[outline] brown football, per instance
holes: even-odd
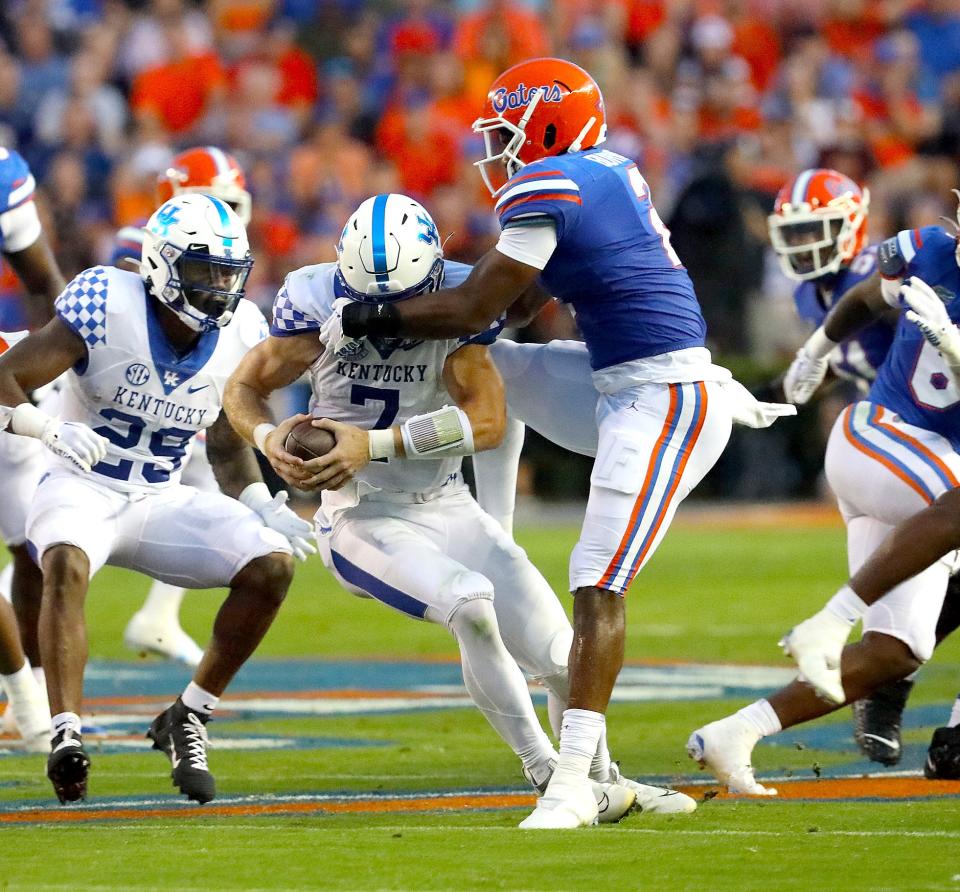
[[[304,460],[308,460],[325,455],[333,449],[336,444],[335,437],[329,431],[311,426],[311,421],[303,421],[295,426],[288,434],[284,446],[285,450],[289,453]]]

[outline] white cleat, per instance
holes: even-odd
[[[617,823],[635,810],[636,792],[628,787],[616,784],[612,779],[608,782],[590,781],[598,810],[597,823]],[[550,762],[549,773],[542,780],[537,781],[526,767],[522,768],[523,775],[540,797],[545,795],[555,767],[555,762]]]
[[[637,809],[637,792],[629,787],[615,782],[598,782],[590,780],[598,807],[597,822],[602,824],[617,823]]]
[[[599,808],[593,783],[586,778],[565,782],[551,780],[544,795],[539,799],[533,812],[518,825],[521,829],[573,829],[598,823]]]
[[[622,789],[631,790],[635,796],[633,810],[646,814],[685,814],[694,812],[697,807],[696,801],[686,794],[661,786],[643,784],[622,775],[616,763],[612,763],[609,779],[611,784]],[[602,809],[599,822],[604,823]]]
[[[753,749],[761,735],[744,719],[735,714],[709,724],[693,732],[687,742],[687,752],[690,758],[698,762],[701,767],[710,770],[731,794],[758,796],[777,796],[777,789],[764,787],[755,780],[751,757]]]
[[[795,660],[803,680],[807,681],[821,697],[833,703],[842,704],[846,699],[841,679],[841,655],[851,630],[852,626],[826,608],[803,621],[788,632],[779,643],[784,652]]]
[[[142,655],[149,653],[193,667],[199,665],[204,652],[196,643],[179,625],[175,618],[160,621],[140,610],[130,620],[125,630],[123,638],[126,647]]]

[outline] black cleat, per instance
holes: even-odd
[[[870,760],[889,766],[897,764],[902,757],[901,734],[902,714],[914,682],[905,679],[887,684],[852,704],[854,719],[854,738],[859,748]]]
[[[207,744],[206,717],[186,707],[179,697],[174,704],[155,718],[146,736],[153,741],[153,748],[166,753],[172,764],[172,779],[175,786],[190,799],[203,804],[215,798],[215,781],[208,768],[206,749]]]
[[[88,775],[90,760],[83,747],[82,739],[79,733],[68,729],[57,734],[51,741],[51,752],[48,758],[47,775],[61,804],[86,799]]]
[[[960,780],[960,727],[942,727],[935,730],[929,747],[926,761],[924,767],[924,774],[927,779]]]

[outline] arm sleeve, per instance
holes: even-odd
[[[552,218],[538,215],[534,218],[523,218],[511,221],[502,231],[496,247],[498,251],[508,257],[540,270],[544,269],[554,252],[558,243],[556,225]],[[536,220],[536,224],[524,223],[526,219]]]
[[[5,254],[15,253],[25,250],[35,243],[41,234],[41,225],[34,202],[29,200],[0,215],[0,243]]]

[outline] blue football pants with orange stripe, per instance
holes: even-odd
[[[570,591],[591,585],[623,594],[661,542],[680,503],[708,473],[724,449],[731,432],[731,413],[722,386],[714,381],[670,384],[650,383],[627,388],[614,394],[598,394],[597,411],[599,442],[591,478],[591,488],[580,538],[570,558]]]
[[[931,504],[937,497],[960,482],[960,457],[946,439],[931,431],[904,423],[896,414],[879,405],[862,400],[845,409],[835,423],[828,443],[825,465],[827,479],[837,498],[847,529],[849,567],[851,575],[858,570],[897,524]],[[863,630],[882,633],[903,641],[921,662],[931,658],[936,639],[936,627],[954,560],[952,555],[898,586],[870,608],[863,620]]]

